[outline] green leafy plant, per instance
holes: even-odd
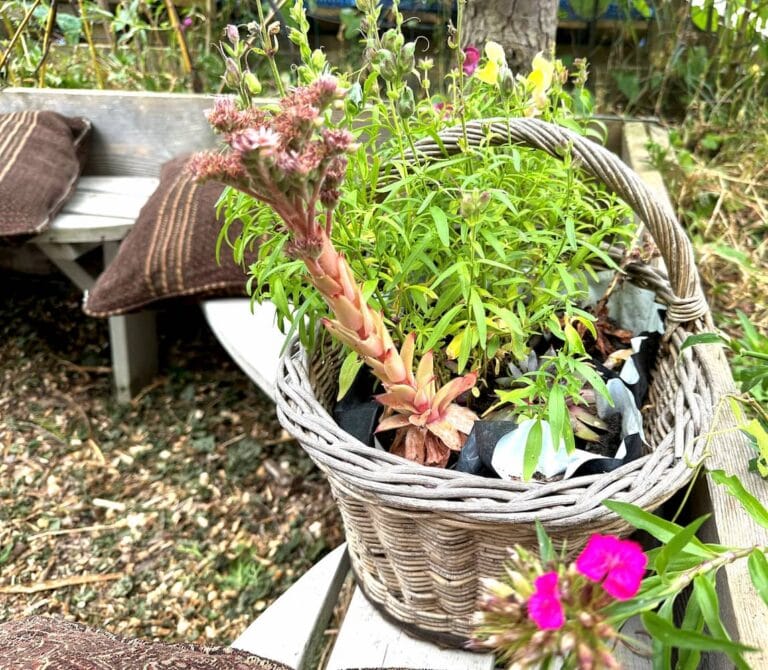
[[[343,182],[332,173],[334,197],[316,208],[312,188],[323,198],[322,167],[311,168],[302,185],[283,191],[290,202],[300,204],[300,214],[274,201],[275,190],[254,192],[258,161],[238,139],[247,129],[218,125],[251,181],[240,183],[223,163],[201,173],[234,185],[220,204],[227,220],[219,245],[230,244],[239,263],[256,254],[250,285],[255,300],[272,300],[282,329],[297,333],[308,350],[317,348],[320,322],[350,348],[341,368],[340,393],[345,391],[364,361],[384,384],[383,401],[396,414],[383,425],[396,426],[398,413],[421,417],[428,398],[437,399],[427,425],[443,415],[441,387],[461,392],[474,384],[451,385],[450,379],[478,380],[467,403],[479,412],[496,403],[509,404],[514,415],[552,422],[554,444],[574,445],[571,423],[560,416],[564,406],[585,405],[584,386],[606,393],[587,356],[579,332],[594,331],[594,317],[583,309],[588,280],[600,267],[616,267],[602,245],[627,240],[632,233],[627,209],[595,183],[577,176],[566,146],[561,160],[519,147],[470,146],[465,129],[469,119],[535,115],[587,134],[599,134],[594,126],[576,116],[575,110],[589,109],[585,64],[579,63],[572,77],[560,63],[538,56],[528,77],[514,77],[498,44],[486,44],[484,57],[458,48],[460,32],[448,36],[456,62],[437,94],[432,92],[430,59],[417,60],[417,43],[404,40],[402,14],[393,7],[394,29],[378,32],[380,8],[375,2],[358,1],[365,61],[361,70],[337,78],[342,97],[310,123],[320,125],[320,134],[347,133]],[[266,57],[279,90],[283,83],[274,58],[273,38],[258,25],[244,41],[235,31],[224,48],[231,85],[238,93],[243,114],[254,114],[249,64],[251,55]],[[309,92],[333,72],[322,53],[310,49],[302,2],[296,2],[289,13],[295,26],[288,35],[301,54],[296,80]],[[495,378],[506,375],[506,364],[528,357],[535,337],[551,334],[564,342],[553,360],[495,397]],[[409,371],[414,352],[424,352],[414,383],[430,378],[434,391],[414,392],[399,388],[401,372],[379,369],[390,346],[366,348],[361,344],[374,331],[383,343],[389,336]],[[279,135],[273,160],[282,165],[285,150],[302,159],[314,139],[286,142],[281,120],[300,93],[288,94],[276,109],[267,107],[255,126]],[[348,294],[354,309],[348,315],[313,267],[313,258],[336,268],[340,257],[358,286]],[[415,145],[425,136],[441,144],[438,133],[453,126],[463,129],[463,151],[449,158],[425,160]],[[293,221],[317,216],[324,230],[307,225],[299,235]],[[243,222],[243,234],[231,241],[227,234],[233,221]],[[529,437],[531,455],[541,448],[535,429]],[[373,330],[357,321],[371,310]],[[424,450],[406,451],[407,455],[424,462]],[[334,251],[326,251],[325,233]],[[308,280],[319,290],[308,293]]]
[[[692,346],[704,344],[726,345],[734,354],[733,365],[735,380],[740,382],[741,396],[734,395],[729,398],[740,429],[748,438],[757,453],[751,462],[751,468],[759,473],[763,478],[768,478],[768,408],[766,404],[768,384],[768,338],[758,332],[743,312],[738,312],[738,317],[744,334],[743,338],[731,338],[719,333],[703,333],[687,338],[680,351]]]
[[[474,638],[476,646],[495,650],[500,658],[522,668],[544,666],[558,657],[564,668],[619,668],[611,650],[615,644],[626,643],[636,652],[652,655],[655,669],[697,668],[703,652],[721,652],[738,668],[750,668],[745,655],[755,649],[732,640],[723,623],[718,594],[715,586],[719,570],[745,558],[754,589],[768,606],[768,547],[760,545],[734,548],[700,541],[695,535],[708,517],[704,516],[683,527],[625,502],[607,501],[603,504],[635,527],[649,534],[661,544],[643,555],[638,545],[611,536],[593,535],[574,563],[566,564],[564,552],[557,556],[543,528],[539,525],[539,557],[516,546],[502,579],[489,581],[481,599]],[[768,510],[734,477],[717,470],[708,475],[737,501],[743,511],[762,527],[768,529]],[[628,638],[621,630],[626,620],[639,615],[651,640],[650,648],[641,641]]]

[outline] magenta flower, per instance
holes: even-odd
[[[474,45],[469,45],[463,49],[464,55],[464,61],[462,67],[465,75],[470,76],[475,72],[479,62],[481,54],[479,50]]]
[[[637,595],[647,564],[647,557],[640,546],[633,541],[623,540],[611,535],[600,535],[596,534],[591,536],[586,546],[576,560],[576,568],[583,575],[592,581],[599,582],[604,579],[603,589],[618,600],[627,600]]]
[[[528,600],[527,604],[530,617],[541,630],[556,630],[563,626],[565,619],[565,613],[560,600],[560,596],[557,572],[549,572],[537,577],[534,583],[535,590]]]
[[[191,27],[193,24],[193,19],[190,17],[185,17],[181,23],[181,27],[182,31],[186,30],[186,29]]]

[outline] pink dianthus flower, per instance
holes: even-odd
[[[619,600],[628,600],[636,595],[645,572],[648,560],[639,544],[629,540],[621,540],[615,536],[595,534],[591,536],[586,546],[576,560],[576,568],[583,575],[594,582],[601,582],[606,592]]]
[[[534,585],[534,591],[527,603],[529,616],[541,630],[556,630],[563,626],[565,619],[565,613],[561,602],[558,582],[559,577],[557,572],[548,572],[536,578]]]

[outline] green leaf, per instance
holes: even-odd
[[[480,349],[485,350],[487,342],[487,329],[485,309],[482,300],[476,291],[472,290],[470,294],[470,302],[473,312],[479,338]]]
[[[654,567],[658,574],[663,575],[671,558],[675,557],[687,548],[693,538],[700,527],[709,517],[708,514],[697,519],[674,535],[664,546],[659,553],[656,559]]]
[[[339,373],[339,388],[337,396],[337,400],[341,400],[346,394],[350,388],[364,362],[353,350],[347,354],[341,366]]]
[[[433,206],[428,209],[435,224],[435,228],[439,238],[444,247],[448,248],[450,244],[450,239],[448,221],[445,212],[437,206]]]
[[[605,500],[602,504],[620,516],[636,528],[647,532],[661,542],[666,543],[682,530],[681,526],[645,511],[630,503],[611,500]],[[694,537],[686,549],[688,553],[704,558],[713,558],[718,552],[713,550],[710,545],[704,545],[701,541]]]
[[[699,575],[694,580],[694,596],[700,607],[710,634],[719,639],[730,640],[730,637],[723,624],[721,619],[719,602],[715,587],[713,583],[714,575]],[[739,670],[750,670],[749,666],[737,652],[726,652],[730,659]]]
[[[721,336],[715,333],[700,333],[700,334],[688,336],[681,347],[681,352],[688,348],[703,344],[723,344],[724,340]]]
[[[547,400],[548,418],[552,436],[553,444],[558,445],[564,436],[567,409],[565,401],[563,387],[559,385],[555,385],[551,389]]]
[[[764,461],[768,456],[768,433],[758,419],[753,419],[745,425],[741,427],[741,430],[754,438],[756,447],[759,453],[759,457],[757,463],[761,476],[767,476],[768,472],[762,472],[766,468],[761,468],[760,456]]]
[[[523,474],[523,479],[526,481],[530,480],[535,471],[538,464],[542,449],[542,424],[540,419],[536,419],[533,424],[528,434],[524,451]]]
[[[768,560],[763,552],[759,549],[755,549],[749,556],[748,561],[748,567],[751,579],[754,586],[766,605],[768,606]]]
[[[454,318],[464,307],[463,305],[459,304],[454,306],[443,315],[435,326],[428,340],[424,346],[425,350],[433,349],[445,336],[449,327],[452,323]]]
[[[728,476],[721,470],[713,470],[709,472],[710,477],[718,484],[725,486],[728,493],[734,497],[739,501],[746,512],[759,524],[765,528],[768,528],[768,511],[757,498],[747,491],[736,476]]]
[[[757,650],[751,647],[725,639],[715,638],[696,632],[677,629],[674,625],[653,612],[644,612],[641,616],[645,628],[653,638],[658,640],[663,644],[684,649],[689,649],[703,651],[720,651],[726,653],[739,653]]]
[[[545,529],[539,520],[536,520],[535,524],[540,556],[542,563],[545,565],[556,558],[552,542]]]

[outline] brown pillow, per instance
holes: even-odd
[[[215,205],[225,186],[211,182],[199,185],[186,169],[189,156],[174,158],[162,166],[159,186],[141,210],[136,223],[121,244],[116,257],[100,276],[86,298],[84,309],[91,316],[107,317],[134,311],[165,300],[185,296],[207,297],[230,295],[245,295],[246,276],[243,269],[236,265],[226,249],[222,250],[220,266],[215,257],[216,240],[222,224],[216,215]]]
[[[0,237],[5,237],[35,234],[45,229],[73,191],[84,164],[86,147],[91,125],[87,119],[65,117],[51,111],[27,111],[0,114]]]
[[[200,646],[189,644],[168,644],[124,637],[52,617],[34,616],[0,624],[0,670],[31,670],[45,667],[60,670],[135,670],[146,669],[183,670],[289,670],[287,666],[244,652],[229,648]]]

